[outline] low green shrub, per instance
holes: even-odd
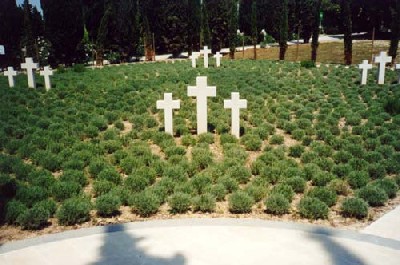
[[[48,199],[39,202],[34,205],[35,206],[40,207],[38,206],[45,208],[48,212],[50,217],[53,217],[57,210],[57,206],[56,202],[52,199]]]
[[[296,176],[297,177],[291,177],[287,179],[286,179],[284,183],[292,187],[293,191],[297,193],[303,193],[306,187],[306,182],[304,179],[304,178]]]
[[[91,204],[89,198],[74,197],[76,198],[71,198],[64,201],[64,202],[57,211],[56,215],[61,225],[70,225],[79,224],[89,220],[90,216]]]
[[[322,171],[319,172],[312,176],[312,184],[316,186],[326,186],[330,181],[334,179],[334,176],[330,173]]]
[[[316,67],[316,63],[313,61],[301,61],[301,67],[308,68],[314,68]]]
[[[292,201],[295,194],[292,187],[289,185],[282,183],[281,183],[277,185],[271,190],[271,194],[281,194],[290,202]]]
[[[195,145],[196,141],[196,140],[193,136],[189,135],[183,135],[181,139],[181,142],[183,146],[187,146],[186,147]]]
[[[88,170],[92,177],[97,177],[99,173],[105,169],[107,165],[105,161],[103,159],[99,158],[94,158],[89,164],[89,166]]]
[[[213,156],[211,152],[208,149],[196,147],[192,149],[192,159],[194,166],[200,170],[204,169],[213,163]]]
[[[328,206],[323,202],[316,198],[309,197],[305,197],[300,200],[299,206],[298,204],[298,209],[301,216],[308,219],[327,219],[329,210]]]
[[[399,189],[399,187],[394,180],[388,178],[385,178],[383,179],[376,180],[370,184],[377,187],[378,187],[385,191],[385,192],[389,198],[393,198],[396,197],[397,192]]]
[[[244,145],[246,150],[249,151],[256,151],[260,150],[262,145],[262,141],[259,136],[260,135],[252,134],[246,134],[241,138],[240,142]]]
[[[385,167],[381,164],[370,164],[368,167],[368,173],[371,179],[379,179],[385,177],[386,173]]]
[[[289,148],[289,155],[296,158],[300,158],[305,149],[304,146],[300,145],[294,145]]]
[[[69,198],[77,196],[81,191],[81,187],[78,183],[70,181],[58,181],[53,185],[52,190],[52,194],[55,200],[59,201],[63,201]]]
[[[93,184],[93,187],[94,193],[96,197],[107,193],[111,191],[115,186],[115,184],[109,181],[105,180],[95,180]]]
[[[203,133],[198,136],[198,143],[202,143],[213,144],[214,142],[214,135],[211,133]]]
[[[36,186],[28,186],[22,185],[17,188],[16,197],[16,199],[20,201],[26,205],[26,206],[30,207],[37,202],[47,199],[48,195],[48,194],[47,190],[42,187]]]
[[[328,188],[336,192],[336,194],[341,195],[347,196],[349,194],[350,190],[349,185],[347,182],[347,181],[340,179],[334,179],[328,184]]]
[[[363,171],[352,171],[354,172],[350,172],[347,178],[347,180],[350,186],[354,189],[357,189],[366,186],[370,180],[368,173],[369,172]]]
[[[194,190],[197,194],[201,194],[207,192],[212,184],[212,177],[207,174],[198,174],[193,177],[190,182]]]
[[[193,210],[195,211],[206,212],[210,213],[215,211],[216,205],[216,199],[213,195],[209,193],[205,193],[194,198],[193,201]]]
[[[111,193],[110,193],[99,196],[96,200],[95,205],[95,209],[97,210],[97,214],[101,216],[107,217],[108,216],[112,216],[118,213],[121,205],[121,201],[119,197],[118,196]]]
[[[100,172],[97,178],[97,179],[102,180],[106,180],[111,182],[117,185],[121,184],[122,179],[120,174],[116,171],[116,169],[111,167],[107,167]]]
[[[147,217],[157,212],[160,206],[160,201],[158,196],[154,193],[149,190],[145,190],[136,196],[133,205],[136,211],[139,215],[143,217]]]
[[[363,187],[356,192],[356,196],[363,199],[371,206],[383,206],[388,199],[388,197],[384,190],[378,187],[372,185],[368,185],[364,187]]]
[[[347,164],[337,164],[339,165],[334,165],[332,169],[332,173],[338,177],[338,178],[342,178],[345,177],[351,172],[352,168]]]
[[[42,228],[43,227],[48,223],[48,219],[50,218],[50,214],[48,210],[42,205],[38,204],[36,204],[30,209],[25,211],[21,214],[18,216],[17,223],[25,229],[37,230]]]
[[[12,200],[7,203],[6,207],[5,222],[11,225],[16,224],[17,220],[20,215],[28,210],[27,206],[23,203],[19,201],[15,200]]]
[[[341,206],[341,214],[345,217],[349,217],[353,218],[362,219],[368,216],[368,203],[366,203],[363,199],[357,198],[346,198],[343,202]]]
[[[286,199],[284,195],[275,193],[276,194],[272,194],[266,199],[265,203],[266,207],[266,211],[271,214],[280,215],[288,213],[290,208],[290,204],[288,200]]]
[[[188,194],[179,192],[172,195],[168,200],[168,204],[170,207],[170,212],[174,214],[180,213],[184,213],[188,211],[190,209],[191,205],[191,196]]]
[[[144,190],[150,184],[149,180],[144,177],[145,176],[135,175],[129,175],[124,181],[124,187],[125,187],[131,191],[134,192],[139,192]]]
[[[79,184],[79,185],[83,187],[87,185],[88,184],[88,180],[87,178],[82,171],[74,170],[67,170],[63,172],[63,174],[59,177],[60,181],[66,181],[75,182]]]
[[[279,145],[284,143],[284,137],[281,135],[272,135],[269,140],[269,143],[272,145]]]
[[[266,194],[267,196],[267,191],[268,191],[266,187],[259,186],[259,185],[252,184],[248,186],[247,186],[245,190],[253,199],[256,202],[258,202],[265,198]]]
[[[226,175],[227,176],[236,180],[238,183],[243,184],[247,183],[249,180],[251,176],[251,171],[247,168],[243,166],[237,165],[233,167],[231,167],[227,170]]]
[[[252,209],[251,209],[254,202],[252,198],[246,193],[242,191],[237,191],[230,195],[228,199],[228,203],[229,211],[232,213],[250,213]]]
[[[323,202],[329,207],[330,207],[336,204],[337,198],[337,197],[336,193],[328,188],[324,187],[315,187],[315,188],[308,192],[307,195],[309,197],[316,198]]]
[[[227,195],[227,190],[223,184],[219,183],[212,186],[210,192],[217,201],[223,201],[225,197],[226,193]]]

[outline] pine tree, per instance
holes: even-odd
[[[321,22],[320,18],[321,4],[322,1],[320,0],[316,0],[314,10],[314,21],[313,26],[312,43],[311,47],[312,49],[311,56],[311,60],[314,62],[316,62],[317,58],[317,51],[319,44],[320,23]]]
[[[391,36],[390,46],[389,51],[389,55],[392,56],[392,64],[394,64],[397,56],[397,52],[399,44],[400,34],[400,0],[393,0],[393,2],[391,8],[392,19]]]
[[[279,40],[280,52],[279,57],[280,61],[285,59],[285,55],[288,45],[287,46],[288,36],[288,0],[282,0],[280,5],[280,9],[279,30]]]
[[[345,64],[350,65],[351,65],[352,61],[352,26],[351,5],[351,1],[353,0],[341,0],[341,12],[343,24],[344,36],[344,58]]]

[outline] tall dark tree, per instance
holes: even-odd
[[[257,51],[256,46],[258,41],[258,37],[257,20],[257,1],[255,0],[252,1],[251,18],[251,29],[252,42],[254,47],[253,52],[254,50],[254,60],[258,59],[257,58]]]
[[[56,65],[62,63],[69,65],[79,61],[81,55],[78,52],[78,46],[82,41],[84,32],[83,9],[81,0],[71,0],[67,1],[51,0],[41,0],[41,5],[43,12],[45,22],[46,36],[51,43],[54,51],[49,60],[52,65]]]
[[[321,21],[320,20],[321,4],[322,0],[317,0],[315,1],[314,12],[314,16],[313,29],[312,40],[311,49],[312,47],[311,56],[311,60],[314,62],[316,62],[317,58],[317,52],[319,44],[320,24]]]
[[[206,0],[202,0],[201,13],[201,27],[202,41],[201,46],[205,46],[206,45],[210,46],[211,44],[211,36],[209,20],[208,7],[207,2]]]
[[[2,4],[2,8],[0,8],[0,21],[2,21],[0,28],[0,44],[5,46],[5,55],[0,55],[0,68],[11,66],[19,66],[21,54],[20,40],[21,36],[22,20],[22,12],[17,8],[15,0],[3,0]]]
[[[237,37],[238,21],[238,10],[237,8],[238,4],[238,0],[231,0],[230,3],[231,1],[229,8],[229,31],[228,35],[229,47],[229,54],[231,59],[234,59],[235,55],[235,52],[237,44],[238,36]]]
[[[352,26],[351,5],[351,1],[353,0],[341,0],[340,6],[343,25],[344,41],[344,60],[345,64],[349,65],[352,64]]]
[[[201,6],[199,1],[197,0],[188,0],[187,6],[187,17],[186,19],[188,24],[187,27],[187,41],[188,51],[190,55],[194,50],[198,50],[200,49],[201,21]]]
[[[205,2],[207,7],[209,18],[209,24],[211,31],[211,45],[213,52],[218,51],[222,48],[228,46],[229,21],[230,1],[224,0],[209,0]]]
[[[392,1],[391,10],[392,17],[391,38],[389,51],[389,55],[392,56],[392,64],[394,64],[397,56],[397,52],[399,44],[400,34],[400,0],[394,0]]]
[[[279,58],[280,60],[284,60],[288,45],[287,46],[288,36],[288,0],[282,0],[280,4],[279,15],[280,13],[279,26],[279,43],[280,49]]]
[[[37,55],[37,50],[35,44],[35,40],[33,32],[32,19],[32,6],[30,5],[28,0],[24,0],[23,7],[23,28],[21,44],[24,50],[24,56],[29,57],[33,57],[36,62],[38,60]]]

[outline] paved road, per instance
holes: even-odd
[[[384,237],[393,239],[398,240],[400,241],[400,206],[398,206],[398,207],[388,213],[387,213],[382,217],[361,231],[364,233],[381,236]],[[400,265],[400,261],[399,259],[399,263]]]
[[[73,231],[7,244],[0,247],[0,264],[4,265],[15,264],[43,265],[48,264],[55,265],[72,264],[76,265],[85,264],[99,265],[108,264],[186,265],[225,265],[269,264],[344,265],[348,264],[371,265],[375,264],[398,265],[400,260],[400,241],[382,238],[377,236],[358,233],[359,232],[328,229],[315,226],[280,222],[272,222],[250,219],[184,219],[180,220],[154,221],[104,227],[98,227]]]

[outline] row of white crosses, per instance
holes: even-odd
[[[379,63],[378,78],[378,84],[382,85],[385,81],[385,76],[386,64],[390,63],[392,61],[392,57],[388,56],[386,52],[381,52],[379,56],[375,57],[375,63]],[[372,64],[369,64],[368,60],[363,60],[363,64],[359,64],[359,68],[362,69],[362,73],[361,84],[363,85],[367,84],[368,70],[372,69]],[[396,64],[396,69],[400,69],[400,64]],[[400,78],[399,81],[400,83]]]
[[[208,110],[207,103],[207,97],[216,97],[216,86],[207,86],[207,77],[203,76],[196,77],[196,86],[188,86],[188,97],[196,97],[197,117],[197,134],[207,133]],[[232,113],[231,118],[231,133],[238,138],[240,137],[240,109],[247,109],[247,100],[240,99],[240,94],[236,92],[231,93],[232,98],[229,100],[224,100],[224,109],[231,109]],[[164,100],[157,100],[157,109],[164,109],[164,125],[166,133],[173,134],[173,109],[180,109],[180,100],[173,100],[172,93],[164,93]]]
[[[22,63],[21,66],[22,69],[26,69],[27,73],[28,83],[28,87],[31,88],[36,88],[35,73],[35,69],[39,68],[38,64],[33,62],[33,59],[29,57],[25,58],[25,63]],[[53,74],[53,72],[47,65],[40,73],[41,76],[44,76],[45,83],[45,87],[47,90],[51,89],[51,85],[50,76],[54,75]],[[17,72],[12,68],[14,67],[8,67],[7,71],[4,72],[4,75],[8,77],[9,87],[13,88],[14,86],[15,88],[15,76],[17,76]]]
[[[211,50],[208,49],[208,46],[204,46],[203,54],[204,60],[204,68],[208,68],[209,64],[209,54],[211,54]],[[199,57],[201,53],[202,52],[192,52],[192,55],[189,57],[192,61],[192,68],[196,68],[197,64],[196,61]],[[216,52],[216,55],[213,57],[216,58],[216,67],[220,67],[221,63],[221,60],[222,56],[220,52]]]

